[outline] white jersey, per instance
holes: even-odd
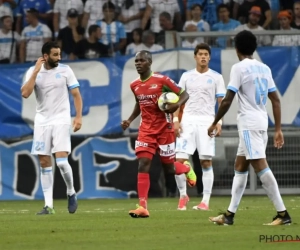
[[[215,110],[216,98],[220,97],[224,97],[226,92],[225,87],[224,80],[221,74],[215,71],[210,69],[204,73],[199,73],[195,68],[183,74],[179,82],[179,86],[185,90],[189,94],[189,98],[185,105],[183,113],[182,121],[195,122],[201,125],[210,125],[213,121],[215,117]]]
[[[34,90],[35,92],[37,105],[34,126],[42,126],[64,124],[71,124],[71,118],[70,107],[69,94],[68,90],[69,90],[80,86],[71,68],[68,65],[60,64],[58,66],[50,70],[45,69],[43,64],[36,78]],[[24,81],[24,85],[29,80],[35,67],[31,67],[27,72]]]
[[[232,66],[229,85],[226,88],[237,93],[238,103],[238,114],[237,116],[238,130],[259,130],[266,131],[268,127],[268,117],[266,108],[268,93],[276,91],[276,87],[272,75],[270,68],[266,65],[254,59],[245,59]]]

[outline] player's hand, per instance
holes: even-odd
[[[208,136],[212,137],[211,138],[216,136],[215,130],[217,129],[217,125],[213,125],[213,123],[208,129]]]
[[[125,130],[129,127],[131,122],[129,120],[125,120],[121,122],[121,126],[123,130]]]
[[[222,125],[218,123],[216,126],[215,137],[217,137],[221,135],[222,131]]]
[[[75,132],[79,130],[80,130],[80,129],[82,125],[82,118],[80,117],[75,117],[75,119],[73,121],[73,131]]]
[[[164,112],[167,113],[174,113],[179,107],[178,103],[168,103],[165,105],[165,109]]]
[[[281,130],[277,131],[275,131],[274,140],[274,147],[278,149],[282,148],[284,143],[284,138],[283,134]]]
[[[35,72],[39,72],[41,68],[41,67],[45,61],[46,60],[42,57],[39,57],[37,61],[36,62],[34,70]]]
[[[179,139],[181,132],[182,134],[182,128],[180,123],[178,122],[180,121],[176,121],[175,123],[174,121],[174,128],[176,137],[178,137]]]

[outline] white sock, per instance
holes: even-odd
[[[262,183],[262,186],[265,190],[270,200],[272,201],[277,212],[281,212],[286,210],[286,208],[284,204],[281,196],[279,190],[277,182],[270,168],[268,167],[259,172],[257,175],[260,179]]]
[[[248,175],[248,171],[244,172],[235,171],[235,175],[233,179],[231,194],[231,200],[230,204],[227,210],[233,213],[236,213],[237,210],[242,197],[246,187],[247,183]]]
[[[41,168],[41,176],[40,174],[41,180],[41,184],[44,196],[45,204],[45,206],[48,206],[49,208],[53,208],[53,175],[52,166],[44,168]]]
[[[187,195],[186,177],[185,174],[180,174],[182,175],[175,175],[175,178],[179,192],[180,193],[180,197],[183,197]]]
[[[72,169],[68,162],[68,158],[57,158],[56,161],[57,165],[59,168],[62,176],[64,180],[67,187],[67,195],[72,195],[76,192],[75,191],[73,183],[73,174]]]
[[[202,168],[203,176],[202,174],[203,190],[203,195],[202,202],[203,202],[207,205],[209,205],[209,202],[212,190],[214,179],[214,175],[213,168],[211,165],[211,167],[204,169],[206,168]]]

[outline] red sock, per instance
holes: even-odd
[[[185,173],[188,173],[190,171],[190,167],[181,163],[177,161],[174,164],[175,170],[175,174],[178,175]]]
[[[139,205],[142,206],[147,209],[147,205],[148,193],[150,187],[150,183],[149,174],[147,173],[138,173],[138,185],[137,190],[138,188]]]

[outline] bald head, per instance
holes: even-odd
[[[140,51],[136,53],[136,57],[142,57],[149,62],[152,63],[152,56],[151,52],[146,50],[141,50],[143,51]]]

